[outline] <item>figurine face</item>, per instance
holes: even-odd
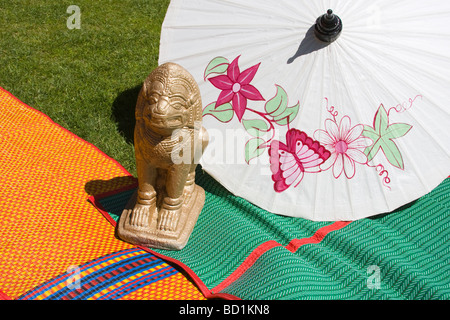
[[[145,108],[143,116],[149,127],[157,133],[163,135],[169,135],[176,129],[182,128],[186,125],[188,117],[188,98],[190,94],[185,86],[175,83],[165,86],[162,82],[155,80],[150,83],[150,85],[147,96],[147,104]]]

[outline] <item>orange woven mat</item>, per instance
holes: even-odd
[[[18,299],[45,283],[52,283],[52,279],[71,272],[75,266],[87,266],[91,261],[104,257],[110,257],[115,253],[135,249],[132,245],[123,242],[114,237],[114,227],[86,200],[92,195],[106,192],[135,183],[135,179],[116,162],[94,147],[55,123],[44,114],[26,105],[0,87],[0,291],[0,298]],[[192,282],[179,271],[174,269],[148,282],[141,282],[140,286],[119,295],[113,295],[119,299],[204,299],[203,295]],[[110,283],[111,290],[116,290],[124,282],[136,281],[137,273],[131,274],[126,279],[122,277],[117,283]],[[116,275],[134,268],[138,263],[130,262],[127,268],[118,267],[112,274]],[[174,268],[162,260],[155,269]],[[35,298],[51,297],[49,291]],[[54,287],[52,292],[65,285],[60,283],[58,288]],[[97,266],[88,272],[99,271]],[[111,265],[118,261],[109,259]],[[146,255],[144,261],[150,261]],[[98,293],[94,298],[102,294]]]

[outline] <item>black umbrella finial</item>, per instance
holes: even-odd
[[[328,9],[326,13],[317,18],[314,31],[316,37],[320,40],[324,42],[332,42],[336,40],[339,36],[342,30],[342,21],[337,15],[333,13],[332,9]]]

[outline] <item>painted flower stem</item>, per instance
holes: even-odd
[[[274,139],[275,135],[275,126],[273,125],[273,121],[267,117],[267,114],[253,109],[251,108],[247,108],[247,110],[252,112],[260,116],[269,123],[269,128],[266,132],[272,131],[272,137],[260,146],[259,148],[268,148],[270,144],[270,142]]]

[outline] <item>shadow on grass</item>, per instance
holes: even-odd
[[[142,86],[142,83],[132,88],[125,90],[118,95],[114,101],[112,107],[112,112],[113,120],[117,123],[117,127],[120,134],[125,138],[127,143],[131,143],[134,144],[135,111],[135,109],[138,96]]]

